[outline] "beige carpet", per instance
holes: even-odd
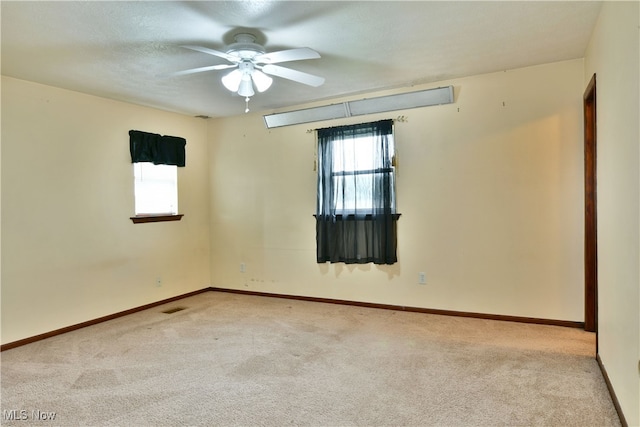
[[[594,356],[594,335],[577,329],[432,315],[214,292],[207,293],[1,353],[2,425],[123,426],[473,426],[614,426],[620,424]],[[37,421],[34,413],[56,416],[54,420]],[[162,312],[175,306],[186,308],[169,315]],[[28,418],[23,421],[8,418]]]

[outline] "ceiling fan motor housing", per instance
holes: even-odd
[[[251,59],[257,56],[265,53],[264,47],[254,42],[257,39],[253,35],[246,33],[241,33],[234,36],[235,43],[229,45],[226,51],[227,54],[233,55],[243,59]]]

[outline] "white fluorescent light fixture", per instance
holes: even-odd
[[[330,105],[305,109],[269,115],[265,115],[264,118],[267,128],[271,128],[285,126],[289,125],[306,123],[318,121],[336,119],[346,117],[345,107],[344,104],[333,104]]]
[[[454,96],[453,85],[439,88],[359,100],[324,106],[267,115],[263,116],[267,128],[271,128],[340,118],[384,112],[416,108],[437,105],[449,104],[454,102]]]
[[[448,104],[453,102],[453,86],[435,89],[380,97],[349,102],[349,109],[352,116],[370,114],[380,112],[416,108],[427,106]]]

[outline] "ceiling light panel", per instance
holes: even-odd
[[[347,117],[344,104],[333,104],[325,106],[299,110],[274,114],[264,116],[265,123],[267,128],[271,128],[304,123],[341,118]]]
[[[350,112],[352,116],[399,110],[415,108],[436,105],[448,104],[453,102],[453,86],[446,87],[380,97],[348,102]]]
[[[273,114],[264,116],[266,127],[271,128],[305,123],[342,118],[383,112],[454,103],[454,93],[453,86],[439,88],[386,96],[347,102],[343,103]]]

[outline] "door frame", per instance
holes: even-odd
[[[586,88],[583,98],[584,120],[584,154],[585,230],[584,264],[585,272],[585,330],[597,333],[598,325],[598,304],[597,300],[598,290],[597,226],[597,133],[596,74],[594,74]]]

